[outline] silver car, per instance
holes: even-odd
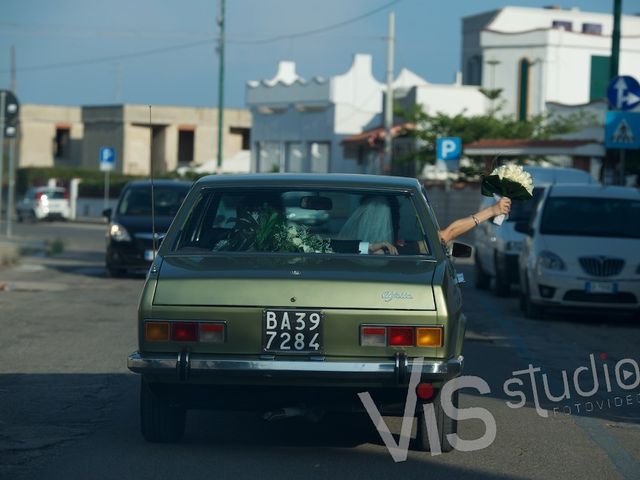
[[[44,186],[30,188],[16,206],[17,221],[29,220],[58,219],[67,220],[70,215],[70,209],[69,196],[67,190],[61,187],[51,187]]]
[[[481,224],[475,231],[475,267],[474,271],[476,288],[487,289],[493,278],[493,290],[496,295],[501,296],[508,295],[511,289],[511,285],[518,284],[518,258],[523,242],[523,235],[515,230],[514,226],[517,222],[529,220],[544,191],[546,185],[571,183],[592,184],[598,183],[588,172],[571,168],[526,166],[525,171],[531,173],[535,187],[533,193],[533,199],[526,201],[514,201],[510,214],[502,225],[498,226],[489,221]],[[479,209],[485,209],[495,201],[492,197],[484,197]]]
[[[591,185],[555,185],[547,189],[532,221],[516,223],[516,230],[525,234],[525,239],[519,259],[519,273],[522,286],[521,307],[530,318],[541,318],[546,308],[567,307],[574,309],[630,311],[640,313],[640,257],[637,252],[640,241],[640,191],[633,188]]]

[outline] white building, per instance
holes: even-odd
[[[393,83],[395,100],[406,109],[414,105],[420,105],[425,113],[432,115],[441,113],[453,116],[460,114],[468,116],[485,114],[489,106],[489,102],[486,96],[480,92],[478,86],[463,85],[461,75],[457,74],[453,84],[433,84],[404,68]]]
[[[272,79],[247,82],[246,101],[251,111],[253,122],[251,134],[252,171],[315,172],[371,173],[379,170],[379,146],[373,146],[367,133],[357,139],[370,148],[345,148],[342,141],[348,138],[353,147],[354,136],[368,131],[377,132],[382,125],[385,85],[375,79],[372,73],[372,59],[370,55],[356,54],[350,68],[346,73],[326,79],[316,77],[306,81],[297,74],[294,62],[280,62],[277,73]],[[406,109],[417,103],[429,114],[439,113],[473,115],[485,113],[488,104],[486,97],[474,86],[463,86],[459,78],[452,84],[433,84],[404,68],[394,82],[394,99]]]
[[[307,82],[296,74],[294,62],[279,62],[277,75],[269,80],[247,82],[246,101],[253,115],[252,142],[252,170],[260,172],[278,171],[297,172],[360,172],[361,168],[356,161],[343,159],[340,142],[344,136],[359,132],[379,114],[382,102],[383,85],[373,77],[371,55],[355,55],[353,63],[346,73],[326,79],[315,77]]]
[[[467,85],[480,85],[488,89],[502,89],[501,95],[506,113],[511,113],[523,118],[545,111],[547,101],[571,105],[584,104],[605,97],[609,76],[609,62],[613,24],[612,14],[583,12],[577,9],[506,7],[498,10],[463,18],[462,59],[463,83]],[[623,16],[621,23],[621,48],[619,70],[621,75],[640,76],[640,17]]]

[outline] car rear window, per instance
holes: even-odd
[[[550,197],[545,204],[541,220],[540,232],[544,234],[604,237],[633,238],[640,238],[640,201],[614,198],[557,197]]]
[[[119,203],[117,210],[118,214],[125,216],[151,216],[151,186],[134,186],[126,189]],[[154,186],[155,214],[159,216],[175,216],[181,205],[189,190],[188,186]]]
[[[65,192],[60,190],[50,190],[42,192],[44,196],[45,194],[49,200],[61,200],[65,198]]]
[[[301,190],[285,189],[255,190],[257,189],[205,190],[194,204],[173,250],[177,252],[204,251],[219,252],[338,253],[358,253],[359,242],[379,243],[386,242],[396,246],[400,254],[428,254],[428,245],[422,225],[411,196],[404,193],[310,189]]]

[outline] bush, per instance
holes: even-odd
[[[84,197],[101,198],[104,194],[104,173],[98,170],[69,167],[27,167],[18,169],[16,179],[16,187],[19,194],[24,194],[29,187],[45,185],[51,177],[57,179],[59,185],[69,188],[70,181],[74,178],[82,179],[79,185],[79,196]],[[128,181],[150,178],[145,176],[126,175],[111,171],[109,181],[109,196],[116,199]],[[203,175],[192,173],[181,178],[175,171],[155,176],[158,178],[170,179],[175,178],[195,179]]]

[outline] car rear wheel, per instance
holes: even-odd
[[[143,436],[148,442],[163,443],[179,442],[183,438],[186,420],[186,409],[171,404],[154,393],[149,383],[141,378],[140,405],[141,431]]]
[[[477,254],[475,256],[474,281],[475,287],[481,290],[485,290],[489,288],[491,278],[483,269]]]
[[[433,434],[439,440],[441,453],[450,452],[453,448],[446,435],[457,433],[457,421],[446,415],[442,407],[441,401],[440,390],[431,402],[418,402],[418,405],[416,443],[417,450],[428,452],[432,451],[432,447],[429,436],[423,405],[429,403],[433,404],[437,430]],[[459,402],[458,390],[455,390],[452,396],[452,403],[455,408],[458,408]]]

